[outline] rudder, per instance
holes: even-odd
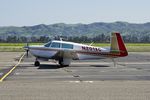
[[[128,54],[128,53],[123,40],[120,34],[121,33],[115,33],[117,32],[111,34],[111,46],[110,51],[111,53],[120,54],[117,56],[122,56],[120,57],[124,56],[127,56]]]

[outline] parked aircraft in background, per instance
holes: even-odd
[[[39,66],[40,64],[39,60],[41,59],[46,60],[52,59],[57,60],[61,67],[62,66],[69,66],[72,60],[76,60],[95,59],[104,59],[111,58],[111,59],[120,57],[124,57],[128,55],[128,53],[121,36],[120,33],[112,33],[111,36],[111,44],[109,48],[96,47],[83,44],[76,43],[72,42],[62,41],[63,40],[57,41],[59,40],[54,40],[49,42],[44,45],[36,46],[28,46],[28,45],[24,47],[28,55],[28,50],[33,56],[37,57],[36,58],[34,65],[36,66]]]

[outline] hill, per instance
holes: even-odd
[[[123,37],[125,42],[131,42],[133,43],[138,42],[149,43],[150,41],[150,23],[136,24],[137,23],[119,22],[109,23],[99,22],[95,22],[97,23],[85,24],[68,24],[60,23],[49,25],[40,24],[40,25],[31,26],[15,27],[17,26],[4,27],[0,27],[0,42],[24,42],[28,40],[28,41],[35,42],[44,42],[48,41],[54,37],[63,36],[67,37],[68,39],[69,40],[77,42],[83,42],[87,41],[87,42],[91,41],[98,42],[106,42],[110,40],[110,33],[113,32],[119,32],[121,33]]]
[[[85,36],[92,37],[101,34],[107,34],[114,31],[121,32],[123,34],[138,34],[142,35],[145,34],[149,34],[150,36],[150,23],[139,24],[123,22],[106,23],[100,22],[96,22],[98,23],[86,24],[67,24],[61,23],[49,25],[39,24],[41,25],[29,26],[17,27],[13,26],[9,27],[0,27],[0,36],[8,36],[12,35],[21,36],[47,36],[52,37],[57,35],[70,36]]]

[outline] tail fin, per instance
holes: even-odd
[[[111,53],[120,54],[117,56],[124,57],[122,56],[127,56],[128,54],[127,50],[125,46],[122,38],[120,34],[121,33],[112,33],[111,36],[111,46],[110,50],[112,51],[110,51]]]

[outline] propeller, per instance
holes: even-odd
[[[95,43],[93,41],[92,44],[91,42],[89,46],[91,46]]]
[[[27,42],[25,47],[24,45],[24,49],[26,50],[26,55],[28,58],[29,52],[29,43]]]

